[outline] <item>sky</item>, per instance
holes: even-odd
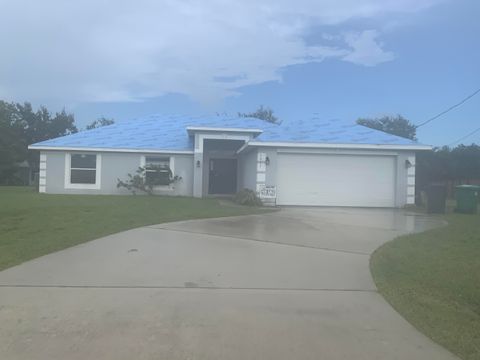
[[[271,107],[277,116],[285,121],[310,118],[313,114],[324,119],[338,118],[353,122],[358,118],[400,114],[414,123],[420,123],[453,105],[480,88],[480,0],[204,0],[200,1],[186,0],[85,0],[76,2],[60,0],[0,0],[0,99],[19,102],[29,101],[35,106],[44,105],[53,111],[66,110],[73,113],[80,128],[102,116],[120,121],[152,114],[197,114],[251,112],[261,105]],[[452,143],[480,126],[480,93],[464,104],[417,130],[417,138],[422,143],[438,146]],[[462,143],[480,142],[480,131]]]

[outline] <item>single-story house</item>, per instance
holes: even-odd
[[[285,121],[279,125],[253,118],[233,117],[217,115],[196,117],[155,115],[130,121],[123,121],[107,126],[33,144],[28,147],[40,151],[39,192],[61,194],[128,194],[126,189],[117,187],[118,179],[125,180],[128,173],[133,173],[140,167],[151,165],[167,166],[181,179],[171,184],[155,186],[155,193],[200,197],[233,194],[244,188],[253,189],[266,202],[281,205],[388,207],[399,207],[414,203],[415,191],[415,152],[432,148],[407,139],[358,125],[337,120],[323,121],[318,118],[296,121]]]

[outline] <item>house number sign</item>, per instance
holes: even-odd
[[[275,199],[276,197],[276,186],[271,186],[263,185],[259,187],[258,195],[259,197],[265,199]]]

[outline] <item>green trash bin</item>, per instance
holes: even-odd
[[[480,190],[480,186],[470,185],[460,185],[455,188],[456,203],[457,205],[455,209],[456,212],[463,213],[473,214],[477,213],[477,208]]]

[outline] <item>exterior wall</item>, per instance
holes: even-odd
[[[259,148],[257,153],[263,153],[269,160],[269,164],[265,166],[265,185],[270,186],[276,186],[277,180],[276,182],[277,176],[277,149],[273,148]],[[261,183],[261,179],[257,179],[257,183]]]
[[[415,202],[415,152],[409,151],[347,150],[349,149],[304,149],[260,147],[249,149],[238,156],[238,189],[247,188],[257,191],[263,186],[277,186],[277,157],[279,153],[286,152],[290,153],[329,154],[376,155],[396,156],[395,207],[402,207]],[[126,179],[128,173],[134,173],[138,167],[142,165],[142,157],[150,154],[146,153],[123,153],[101,152],[101,168],[100,179],[101,185],[99,189],[65,189],[65,159],[67,152],[63,151],[42,151],[40,155],[40,175],[39,192],[66,194],[131,194],[127,189],[117,189],[117,178]],[[208,164],[212,153],[204,152],[202,147],[201,152],[197,152],[193,155],[184,154],[167,155],[173,158],[174,168],[174,173],[183,179],[173,185],[171,189],[167,188],[160,189],[155,193],[169,195],[195,196],[194,184],[197,188],[197,196],[202,196],[207,193],[208,185]],[[214,153],[214,157],[221,157],[221,152]],[[195,176],[199,177],[198,182],[194,183]],[[200,160],[200,167],[195,163]],[[265,160],[268,156],[268,166]],[[156,157],[160,154],[151,154]]]
[[[246,188],[255,191],[256,189],[257,164],[257,151],[258,150],[254,149],[250,151],[240,155],[239,158],[239,179],[238,183],[239,187],[239,190]]]
[[[203,170],[204,166],[203,151],[203,139],[200,139],[200,135],[197,133],[195,133],[194,138],[194,160],[193,183],[193,197],[202,197],[203,187]]]
[[[269,158],[269,164],[265,170],[265,179],[264,184],[267,186],[276,186],[277,182],[277,158],[278,154],[283,152],[292,153],[303,153],[325,155],[341,154],[345,155],[349,154],[356,155],[376,155],[395,156],[396,160],[395,189],[395,207],[402,207],[410,204],[414,204],[415,196],[415,152],[411,151],[390,151],[368,150],[331,149],[313,149],[283,148],[258,147],[258,154],[263,153]],[[262,178],[257,179],[257,187],[261,182]],[[407,159],[409,162],[409,167],[407,167]]]
[[[416,153],[414,152],[410,152],[408,158],[409,162],[411,166],[407,169],[407,199],[406,204],[409,205],[414,205],[416,201],[416,165]]]
[[[276,206],[276,195],[277,173],[277,149],[273,148],[259,148],[257,152],[257,156],[256,160],[257,164],[256,173],[256,191],[265,206]],[[275,189],[273,196],[270,191],[265,191],[266,188]]]
[[[174,175],[179,175],[182,179],[178,182],[172,185],[176,188],[175,189],[172,195],[193,196],[193,167],[194,167],[192,155],[171,155],[174,157],[175,171]]]
[[[45,152],[41,152],[40,154],[39,167],[39,192],[41,193],[45,193],[46,191],[46,184],[47,164],[47,156]]]
[[[415,203],[415,173],[416,157],[414,152],[400,152],[397,158],[397,175],[396,194],[396,198],[397,206],[400,207],[407,205],[411,205]]]
[[[61,151],[45,151],[46,165],[46,179],[45,192],[59,194],[130,194],[130,191],[123,188],[117,188],[117,179],[126,179],[128,173],[134,173],[142,163],[142,157],[149,153],[121,153],[105,152],[99,153],[101,156],[100,185],[100,189],[71,189],[65,188],[66,163],[65,158],[69,152]],[[174,174],[179,176],[183,179],[172,185],[170,189],[165,188],[154,191],[159,194],[170,195],[193,196],[193,155],[175,155],[165,155],[172,157],[174,162]],[[161,154],[151,154],[153,156],[161,156]]]

